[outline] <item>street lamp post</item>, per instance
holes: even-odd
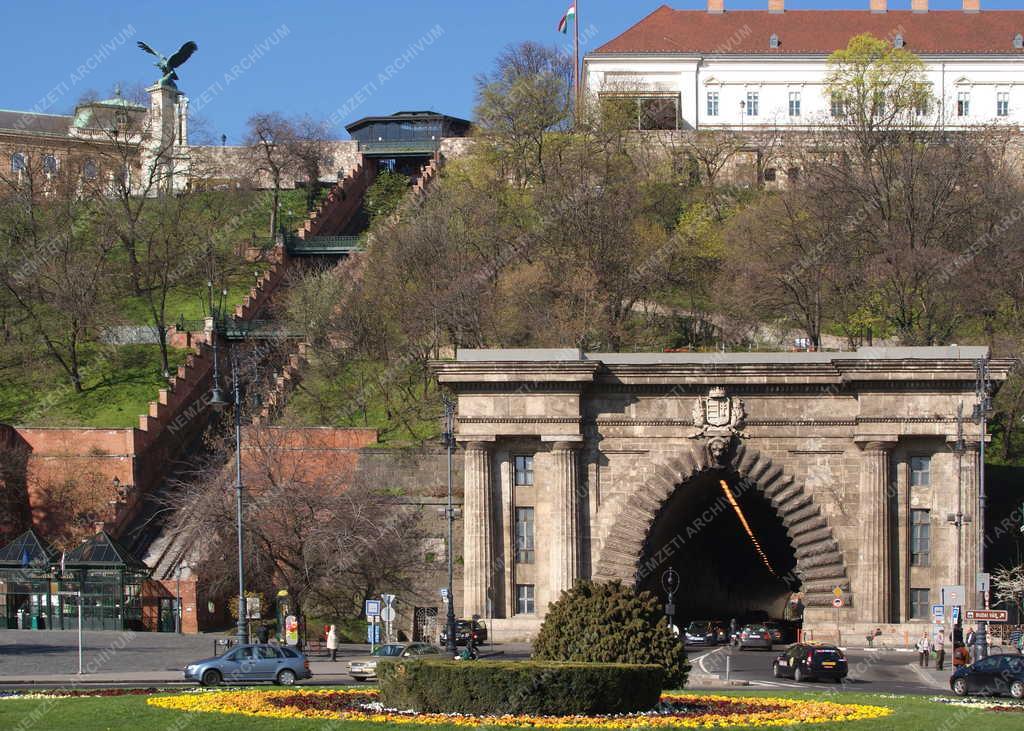
[[[453,452],[455,444],[454,431],[454,423],[455,403],[445,394],[443,398],[445,426],[444,424],[443,440],[447,449],[447,507],[446,511],[447,525],[447,593],[448,597],[446,621],[447,631],[446,651],[454,657],[456,653],[455,634],[455,621],[453,583],[453,525],[454,519],[453,496]]]
[[[245,589],[243,541],[243,485],[241,473],[241,403],[236,359],[234,349],[229,349],[229,360],[231,368],[233,406],[234,410],[235,444],[236,529],[237,533],[238,593],[237,643],[240,645],[248,643],[248,630]],[[227,405],[220,387],[218,359],[217,332],[212,333],[214,358],[213,386],[211,390],[210,405],[219,410]]]
[[[986,503],[985,476],[985,442],[987,426],[987,417],[991,409],[991,393],[989,371],[989,360],[984,356],[975,363],[977,373],[976,394],[977,401],[974,407],[973,414],[974,419],[979,426],[979,496],[978,515],[980,539],[978,549],[978,567],[980,572],[984,574],[985,564],[985,525]],[[979,621],[975,636],[976,660],[988,657],[987,621]],[[988,609],[988,596],[987,590],[982,598],[984,609]],[[977,583],[979,577],[967,577],[968,582],[973,580]],[[977,594],[977,585],[974,590]]]

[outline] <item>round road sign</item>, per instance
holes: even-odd
[[[832,600],[834,601],[832,603],[833,607],[838,608],[842,607],[843,606],[843,602],[842,598],[838,597]]]
[[[396,612],[393,606],[384,606],[380,611],[380,619],[385,622],[390,622],[394,620],[396,615]]]

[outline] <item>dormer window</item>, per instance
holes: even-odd
[[[1024,37],[1021,33],[1017,33],[1014,37],[1013,42],[1013,49],[1024,49]]]
[[[902,34],[897,34],[894,39],[894,43],[893,44],[895,48],[899,49],[904,48],[905,43]]]
[[[769,47],[773,49],[779,48],[780,42],[779,44],[779,39],[778,34],[772,33],[769,40]]]

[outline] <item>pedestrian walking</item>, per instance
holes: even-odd
[[[263,644],[267,644],[269,640],[270,632],[269,626],[264,624],[260,626],[257,632],[258,639],[259,643]]]
[[[974,627],[970,627],[965,638],[965,645],[972,660],[975,659],[975,654],[976,650],[975,646],[976,634]]]
[[[944,633],[941,629],[936,632],[934,640],[934,647],[936,655],[936,668],[941,671],[944,669],[945,655],[945,642]]]
[[[336,661],[337,650],[338,646],[338,640],[335,625],[330,625],[327,632],[326,647],[330,652],[331,660],[332,662]]]
[[[920,667],[929,667],[930,642],[926,631],[918,641],[916,647],[917,651],[919,654],[919,661]]]

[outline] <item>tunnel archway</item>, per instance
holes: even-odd
[[[618,579],[642,588],[659,589],[661,571],[674,564],[682,579],[679,599],[689,584],[690,594],[699,595],[686,606],[686,613],[709,613],[717,619],[757,603],[769,614],[778,602],[798,585],[805,607],[830,607],[836,585],[842,588],[847,607],[853,599],[842,553],[829,525],[810,492],[765,455],[741,443],[736,444],[723,467],[713,464],[699,442],[675,455],[664,454],[654,465],[649,477],[622,499],[622,503],[614,508],[616,517],[595,562],[594,580]],[[732,506],[724,498],[721,480],[730,487],[773,571],[767,568]],[[713,518],[707,511],[716,505]],[[746,584],[746,598],[739,592]]]

